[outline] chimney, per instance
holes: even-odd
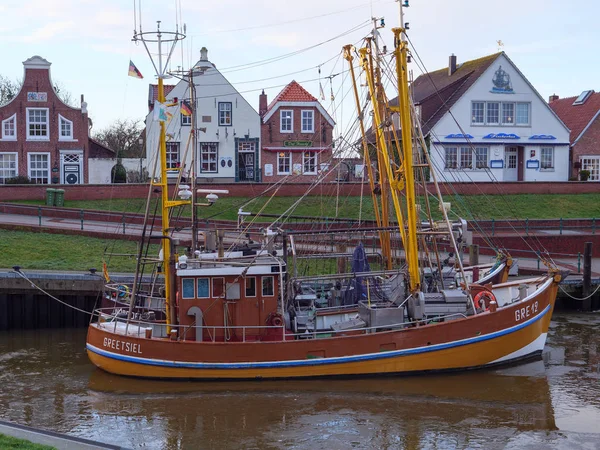
[[[259,113],[260,117],[264,116],[267,110],[267,96],[264,91],[264,88],[259,96]]]
[[[207,55],[208,51],[206,47],[202,47],[200,51],[200,61],[208,61]]]
[[[457,59],[455,55],[453,53],[449,58],[448,75],[451,76],[456,72],[456,67]]]
[[[559,96],[555,94],[554,94],[549,97],[549,103],[556,101],[559,99]]]

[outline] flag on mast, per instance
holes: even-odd
[[[134,77],[134,78],[143,79],[143,75],[141,73],[130,59],[129,70],[128,75]]]
[[[186,116],[190,116],[192,114],[192,110],[190,105],[186,100],[182,100],[181,105],[181,113]]]

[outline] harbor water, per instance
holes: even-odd
[[[543,359],[512,367],[442,375],[336,380],[258,382],[179,382],[132,379],[110,375],[92,366],[84,350],[85,329],[0,332],[0,419],[136,449],[372,449],[465,448],[600,449],[600,314],[555,312]]]

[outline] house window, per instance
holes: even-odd
[[[73,140],[73,126],[72,121],[62,117],[59,113],[59,140]]]
[[[463,169],[471,169],[472,167],[472,157],[473,155],[470,147],[461,147],[460,160],[460,168]]]
[[[182,279],[182,298],[185,299],[190,299],[195,298],[195,280],[192,278],[186,278]]]
[[[274,296],[274,277],[272,276],[263,276],[262,279],[262,295],[263,297],[268,296]]]
[[[457,169],[458,167],[457,154],[457,148],[455,147],[445,147],[445,168],[448,169]]]
[[[317,173],[317,152],[312,152],[306,151],[308,152],[303,152],[303,173],[313,175]]]
[[[219,126],[232,126],[232,102],[219,102],[218,105],[219,122]]]
[[[5,184],[7,179],[13,178],[17,176],[18,174],[17,157],[17,153],[0,153],[0,184]]]
[[[313,133],[314,131],[314,111],[310,110],[303,110],[302,112],[301,110],[302,118],[302,133]]]
[[[167,169],[176,169],[180,167],[180,142],[166,142],[166,164]]]
[[[245,280],[245,297],[256,297],[256,277],[246,277]]]
[[[225,283],[224,282],[224,278],[213,278],[212,281],[212,297],[215,298],[221,298],[223,295],[225,291],[224,287]]]
[[[192,122],[192,116],[190,115],[186,115],[180,112],[181,126],[191,126]]]
[[[473,102],[472,105],[472,124],[484,124],[484,109],[485,103],[483,102]]]
[[[30,179],[33,183],[40,184],[49,184],[50,180],[50,163],[49,165],[50,153],[28,153],[28,175]]]
[[[281,110],[280,113],[280,132],[284,132],[289,133],[293,132],[293,111],[291,110]]]
[[[476,147],[475,149],[476,161],[476,169],[484,169],[488,167],[488,157],[489,151],[488,147]]]
[[[2,122],[2,139],[11,140],[16,140],[16,113],[10,117]]]
[[[514,112],[515,104],[513,103],[502,103],[502,125],[514,125]]]
[[[499,115],[500,103],[496,102],[488,102],[486,105],[487,109],[486,122],[489,125],[498,125],[499,123]]]
[[[49,140],[48,121],[48,108],[27,108],[27,121],[28,139],[33,140]]]
[[[196,279],[197,285],[197,298],[209,298],[210,288],[210,282],[209,278],[198,278]]]
[[[218,143],[214,142],[204,142],[200,144],[200,166],[201,172],[206,173],[216,173],[217,171],[218,147]]]
[[[554,148],[550,147],[542,147],[541,150],[541,169],[554,169]]]
[[[529,113],[529,103],[517,103],[516,106],[516,125],[528,125],[530,124]]]
[[[581,165],[581,170],[586,170],[590,172],[590,177],[589,175],[588,181],[600,181],[600,157],[587,156],[580,159]]]
[[[286,175],[291,173],[292,156],[291,152],[282,152],[284,151],[278,153],[277,162],[277,169],[278,167],[277,174],[280,175]]]

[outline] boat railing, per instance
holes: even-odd
[[[342,330],[308,331],[300,333],[291,333],[286,331],[285,326],[262,325],[254,326],[248,325],[240,326],[192,325],[171,324],[170,328],[177,331],[174,336],[183,337],[192,329],[206,330],[210,337],[209,342],[223,342],[217,339],[217,331],[222,331],[224,336],[235,331],[236,337],[241,333],[241,342],[256,342],[250,337],[256,337],[270,330],[283,330],[280,341],[287,341],[301,339],[316,339],[340,336],[356,333],[392,332],[402,328],[408,328],[418,325],[433,323],[438,321],[469,317],[463,313],[454,313],[448,315],[434,317],[424,320],[407,321],[393,324],[389,324],[384,327],[357,327]],[[155,327],[167,327],[166,322],[148,321],[130,318],[126,319],[115,314],[110,314],[106,311],[114,312],[114,308],[99,308],[94,311],[94,315],[103,323],[114,325],[114,332],[119,327],[125,326],[125,330],[129,334],[148,337],[152,335],[152,331],[148,334],[146,330],[151,330]],[[272,338],[278,335],[272,335],[269,340],[278,341]]]

